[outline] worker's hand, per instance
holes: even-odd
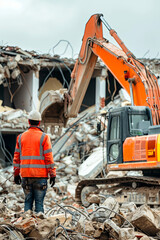
[[[18,174],[18,176],[14,176],[14,180],[15,184],[20,185],[21,183],[21,178]]]
[[[51,177],[50,180],[51,187],[53,187],[55,183],[55,178],[57,177]]]

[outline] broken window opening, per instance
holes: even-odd
[[[47,83],[48,79],[52,78],[56,78],[61,84],[64,88],[68,88],[71,78],[71,74],[72,68],[67,67],[66,69],[65,69],[59,65],[58,65],[54,67],[50,69],[51,68],[43,68],[40,70],[39,77],[39,91],[44,91],[40,89],[43,89],[44,85],[44,83]],[[54,89],[48,89],[50,90],[54,90]],[[56,90],[58,89],[55,89],[55,91]],[[49,74],[48,72],[49,70]]]
[[[13,159],[15,148],[17,135],[19,134],[15,133],[0,133],[0,163],[2,167],[6,167],[12,165]]]

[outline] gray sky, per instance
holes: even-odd
[[[160,0],[89,0],[0,0],[0,8],[1,12],[0,17],[0,31],[1,35],[0,40],[0,45],[11,45],[20,47],[27,50],[34,50],[40,53],[48,53],[53,54],[52,47],[56,45],[60,39],[69,41],[73,48],[74,52],[74,57],[76,57],[79,52],[86,23],[92,14],[99,13],[103,13],[104,17],[111,27],[116,30],[119,36],[136,57],[140,57],[155,58],[155,57],[160,58]],[[54,53],[60,55],[65,51],[66,43],[62,42],[54,49]],[[106,28],[103,28],[104,37],[108,39],[115,44],[114,40],[109,34]],[[72,52],[70,46],[62,57],[72,57]]]

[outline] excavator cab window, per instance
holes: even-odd
[[[120,128],[119,123],[119,116],[114,116],[112,119],[111,125],[112,127],[110,133],[110,140],[120,139],[119,138],[120,133],[119,130],[119,126]]]
[[[109,155],[109,163],[112,163],[117,162],[118,156],[119,158],[119,153],[120,149],[119,148],[120,132],[120,116],[113,116],[111,120],[110,136],[109,137],[110,142]]]
[[[145,134],[148,134],[148,129],[151,124],[150,121],[149,116],[146,114],[137,114],[133,113],[135,114],[129,114],[129,129],[131,136],[141,136]]]

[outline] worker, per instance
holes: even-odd
[[[34,110],[29,113],[29,129],[17,137],[16,144],[13,161],[14,171],[14,183],[20,185],[21,183],[24,192],[25,198],[24,211],[33,210],[33,203],[35,203],[35,213],[43,212],[44,214],[44,209],[43,204],[47,189],[47,180],[50,176],[50,183],[52,188],[55,183],[56,173],[56,169],[54,163],[51,142],[49,136],[43,132],[43,130],[39,127],[41,120],[41,114],[37,111]]]

